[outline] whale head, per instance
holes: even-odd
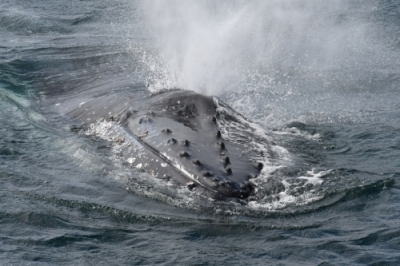
[[[241,136],[245,135],[248,121],[243,117],[236,113],[227,105],[215,97],[205,96],[191,91],[175,90],[157,94],[140,101],[129,97],[97,98],[81,107],[72,110],[68,113],[74,118],[85,123],[97,121],[101,119],[114,122],[119,132],[124,131],[124,143],[134,144],[135,149],[128,149],[122,154],[122,158],[133,164],[136,168],[150,173],[157,178],[171,180],[190,189],[205,191],[214,198],[221,199],[234,198],[245,199],[256,192],[251,180],[259,175],[263,168],[263,162],[259,160],[260,152],[251,148]]]

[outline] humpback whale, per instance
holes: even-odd
[[[126,161],[130,166],[142,171],[149,173],[155,177],[176,183],[190,190],[197,190],[206,193],[215,199],[241,199],[245,200],[256,192],[255,185],[250,181],[259,175],[263,168],[263,161],[264,151],[259,151],[250,145],[248,135],[250,122],[218,98],[199,94],[192,91],[180,90],[169,90],[142,98],[126,92],[115,95],[98,96],[87,101],[63,106],[65,113],[77,122],[79,126],[70,127],[75,131],[84,130],[88,131],[103,130],[109,139],[121,146],[120,151],[121,159]]]

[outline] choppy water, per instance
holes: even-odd
[[[0,7],[0,265],[147,265],[151,264],[218,265],[224,264],[281,265],[398,265],[400,261],[400,192],[398,184],[400,173],[400,4],[396,1],[272,1],[105,1],[2,1]],[[160,181],[136,172],[118,159],[114,146],[96,136],[77,134],[69,129],[74,122],[58,111],[57,104],[64,101],[83,101],[98,94],[114,97],[128,92],[138,98],[160,89],[178,87],[218,96],[241,113],[261,126],[286,153],[278,170],[254,181],[260,186],[269,178],[279,178],[286,181],[286,193],[253,201],[244,206],[229,202],[215,202],[200,198],[184,189],[171,187]]]

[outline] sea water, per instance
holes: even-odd
[[[400,193],[398,184],[400,173],[400,5],[399,1],[363,0],[308,1],[304,0],[234,1],[77,1],[12,1],[2,0],[0,7],[0,265],[224,265],[398,265],[400,261]],[[118,147],[107,141],[110,126],[106,122],[95,124],[87,134],[75,133],[70,118],[58,110],[64,101],[75,101],[83,105],[86,99],[100,94],[115,98],[122,92],[138,97],[170,88],[187,89],[218,97],[251,121],[251,129],[258,134],[252,148],[265,141],[275,142],[277,155],[259,177],[251,181],[261,190],[272,179],[282,180],[285,190],[277,194],[263,196],[244,205],[214,201],[136,170],[120,160]]]

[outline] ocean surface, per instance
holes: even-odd
[[[227,1],[43,0],[0,0],[0,265],[400,265],[400,0],[349,0],[317,1],[309,0]],[[170,88],[185,89],[216,96],[253,122],[280,148],[279,160],[266,167],[262,175],[252,180],[261,192],[271,179],[283,181],[285,191],[250,200],[245,204],[215,201],[140,172],[121,160],[116,145],[93,131],[85,134],[74,131],[75,122],[58,108],[66,102],[81,102],[99,95],[115,98],[122,92],[138,98]]]

